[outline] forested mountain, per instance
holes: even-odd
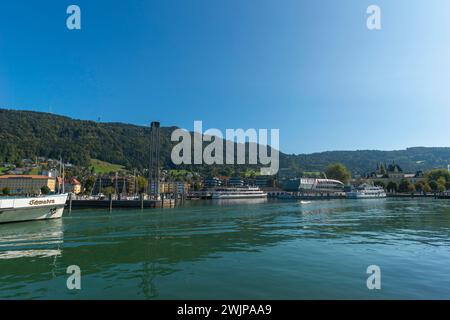
[[[92,121],[75,120],[70,118],[46,113],[0,109],[0,161],[14,162],[23,158],[33,158],[37,156],[42,156],[57,159],[61,156],[67,161],[79,165],[88,165],[91,158],[98,159],[117,164],[121,164],[127,167],[143,167],[148,161],[149,138],[150,128],[141,126],[117,123],[100,123]],[[162,156],[166,161],[170,157],[169,135],[173,128],[161,128],[162,144],[161,150]]]
[[[331,163],[339,162],[345,165],[354,173],[365,174],[376,170],[378,164],[391,164],[394,162],[400,166],[404,171],[415,172],[420,170],[424,171],[437,168],[446,168],[450,161],[450,148],[439,148],[413,147],[405,150],[388,151],[368,150],[346,151],[333,151],[302,155],[294,155],[286,156],[287,163],[284,166],[294,166],[298,165],[302,170],[309,171],[323,171],[325,167]]]
[[[24,158],[33,158],[37,156],[56,158],[62,157],[66,160],[75,164],[88,166],[90,158],[123,165],[129,168],[146,168],[148,161],[148,156],[150,128],[146,127],[119,123],[101,123],[92,121],[76,120],[66,117],[46,113],[0,109],[0,161],[15,162]],[[284,168],[289,167],[299,172],[304,171],[324,171],[327,165],[337,162],[343,163],[354,173],[367,173],[375,170],[378,163],[389,164],[394,162],[402,167],[406,171],[428,170],[434,168],[446,168],[450,161],[450,148],[433,148],[417,147],[396,151],[380,151],[372,150],[350,151],[333,151],[310,154],[294,155],[280,154],[280,167]],[[162,164],[166,167],[174,167],[170,160],[171,148],[173,144],[170,140],[170,134],[177,127],[161,127],[161,152]],[[203,166],[201,171],[207,171],[211,167]]]

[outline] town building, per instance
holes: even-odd
[[[41,187],[47,186],[51,192],[55,192],[56,183],[54,178],[46,176],[38,175],[4,175],[0,177],[0,190],[8,189],[10,194],[14,195],[23,194],[41,194]]]
[[[365,180],[370,183],[374,183],[377,181],[381,181],[386,184],[392,181],[398,183],[403,180],[407,180],[411,183],[415,183],[421,181],[425,179],[424,173],[422,171],[418,171],[415,173],[405,173],[401,167],[394,162],[388,166],[384,165],[378,165],[377,170],[369,174]]]
[[[106,188],[110,189],[111,188],[115,189],[115,193],[124,195],[129,194],[137,194],[138,192],[136,182],[134,176],[126,176],[122,177],[110,176],[101,176],[96,179],[93,189],[92,194],[97,195],[95,194],[104,193],[103,190]]]
[[[274,180],[269,180],[269,177],[267,176],[258,176],[255,178],[254,185],[262,189],[265,188],[269,187],[273,187],[273,182],[272,184],[270,183]]]
[[[7,172],[11,175],[23,175],[30,171],[33,168],[27,167],[17,167]]]
[[[289,168],[280,168],[278,172],[277,177],[278,181],[283,181],[287,180],[298,179],[298,174],[291,169]]]
[[[58,176],[58,171],[55,169],[51,169],[49,170],[43,170],[41,171],[41,175],[50,177],[55,178]]]
[[[187,193],[190,191],[190,184],[186,182],[176,182],[177,193],[182,193],[180,194]]]
[[[159,185],[159,193],[161,194],[165,193],[166,194],[177,194],[175,193],[181,194],[188,193],[190,189],[190,185],[186,182],[182,182],[178,181],[179,182],[160,182]],[[151,193],[155,193],[156,185],[157,184],[153,183],[151,185]]]
[[[81,184],[77,179],[73,178],[65,182],[64,187],[64,191],[68,193],[79,194],[81,193]]]
[[[203,184],[205,188],[214,188],[219,187],[223,185],[223,181],[220,179],[216,177],[213,177],[205,179]]]
[[[405,178],[405,174],[400,166],[394,163],[387,167],[387,176],[392,179],[403,179]]]
[[[244,180],[242,178],[238,177],[230,177],[228,181],[228,186],[235,187],[240,187],[244,186]]]

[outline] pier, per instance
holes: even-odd
[[[450,197],[448,197],[438,194],[431,193],[429,194],[420,194],[416,193],[412,194],[404,193],[389,193],[388,192],[387,197],[392,198],[420,198],[439,199],[450,199]]]
[[[111,211],[117,208],[121,209],[128,208],[138,208],[142,209],[159,208],[173,208],[182,204],[185,200],[184,195],[180,194],[171,195],[171,196],[162,194],[160,199],[157,200],[153,199],[146,199],[142,196],[137,199],[115,199],[111,197],[104,199],[84,199],[71,196],[67,199],[66,206],[70,213],[73,208],[78,209],[101,208],[105,208]]]
[[[138,200],[79,200],[70,200],[70,198],[67,202],[67,206],[71,209],[72,208],[107,208],[111,209],[116,208],[172,208],[176,206],[176,199],[152,200],[146,200],[142,201]]]

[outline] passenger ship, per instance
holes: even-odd
[[[229,187],[227,188],[220,188],[216,189],[211,193],[212,199],[238,199],[259,198],[267,198],[267,193],[263,191],[258,187]]]
[[[56,195],[34,197],[26,197],[4,198],[0,198],[0,223],[5,223],[26,221],[35,220],[56,219],[61,218],[64,210],[68,195],[66,194],[58,194]]]
[[[358,188],[347,193],[347,198],[352,199],[357,199],[376,198],[385,198],[387,197],[386,193],[382,187],[370,185],[368,184],[364,184],[359,187]]]

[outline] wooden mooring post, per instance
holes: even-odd
[[[72,194],[70,194],[69,197],[69,213],[71,213],[72,209]]]

